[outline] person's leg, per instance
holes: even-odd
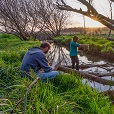
[[[59,75],[58,71],[53,71],[49,72],[37,73],[39,77],[43,80],[48,79],[52,79]]]
[[[72,68],[73,70],[75,65],[76,59],[75,61],[75,56],[70,56],[72,64]]]
[[[26,72],[21,70],[20,73],[21,78],[29,78],[30,80],[34,79],[30,76],[30,74]]]
[[[75,57],[76,65],[76,70],[79,70],[79,60],[78,56]]]

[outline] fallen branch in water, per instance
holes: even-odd
[[[108,65],[106,64],[99,65],[91,64],[87,64],[83,65],[80,65],[80,68],[84,68],[97,67],[108,67]]]
[[[111,73],[107,73],[98,75],[100,77],[109,76],[114,75],[114,72],[109,72]]]
[[[79,71],[66,67],[62,66],[60,66],[59,65],[58,70],[68,73],[78,74],[77,73],[81,76],[90,80],[97,82],[101,84],[107,85],[114,86],[114,81],[104,79],[95,75],[86,73],[87,72]]]
[[[100,74],[97,72],[98,73],[92,72],[87,72],[89,71],[85,72],[92,75],[95,75],[99,77],[111,76],[112,78],[114,76],[114,72],[106,73]]]

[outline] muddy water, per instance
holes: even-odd
[[[95,65],[101,64],[99,65],[104,64],[110,64],[108,68],[96,67],[93,67],[84,69],[80,69],[81,72],[82,70],[86,72],[93,72],[97,74],[98,73],[102,74],[103,73],[108,73],[110,71],[110,72],[114,72],[114,60],[105,60],[100,57],[101,56],[95,55],[93,56],[89,54],[85,54],[83,51],[83,53],[79,53],[78,56],[79,57],[80,65],[88,64],[90,65],[97,64]],[[53,60],[53,64],[54,63],[58,61],[62,61],[61,64],[62,65],[71,66],[71,61],[69,55],[69,51],[68,47],[66,50],[66,47],[62,47],[52,44],[52,46],[49,56],[48,54],[49,61],[50,59],[52,63]],[[110,86],[99,84],[101,83],[93,82],[92,80],[92,82],[87,79],[83,79],[82,82],[85,83],[89,84],[92,88],[95,88],[101,92],[102,91],[110,90],[114,90],[114,86]],[[106,77],[102,77],[102,78],[110,80],[114,80],[114,77],[110,76],[104,76]],[[106,69],[110,69],[108,70]]]

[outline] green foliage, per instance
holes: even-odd
[[[60,44],[60,42],[65,44],[66,43],[72,42],[70,41],[73,40],[69,37],[65,36],[58,36],[60,37],[56,37],[53,39],[55,42],[59,42]]]
[[[4,61],[3,62],[2,58],[0,58],[0,68],[4,68],[6,65]]]
[[[18,63],[18,61],[21,61],[19,53],[15,53],[11,52],[13,53],[7,53],[2,55],[2,60],[7,64],[11,64]]]
[[[10,34],[0,34],[0,40],[4,41],[12,41],[12,38],[14,42],[15,40],[17,40],[15,41],[20,40],[17,36]],[[5,40],[3,40],[3,39],[4,39]]]
[[[98,36],[94,35],[96,36],[92,35],[77,35],[79,38],[78,43],[83,44],[89,44],[89,50],[86,52],[93,54],[103,54],[103,56],[107,56],[107,53],[109,57],[110,57],[114,56],[114,42],[112,41],[107,40],[106,37],[105,37],[102,35],[96,35]],[[54,40],[56,43],[56,41],[60,43],[67,44],[67,45],[71,43],[69,42],[71,42],[74,35],[66,35],[58,37],[57,36]]]
[[[20,72],[19,67],[21,63],[23,57],[27,49],[30,47],[39,45],[41,43],[39,41],[35,42],[36,41],[21,41],[20,39],[11,37],[9,40],[9,35],[3,35],[1,39],[1,34],[0,37],[0,42],[1,40],[0,50],[1,54],[0,55],[0,113],[7,114],[9,114],[12,109],[13,109],[14,113],[17,114],[21,113],[32,114],[113,114],[114,110],[114,107],[111,105],[108,97],[104,97],[103,95],[98,93],[98,91],[94,90],[89,86],[86,84],[82,84],[82,80],[78,75],[70,74],[64,74],[60,72],[59,76],[52,80],[48,80],[44,83],[40,81],[35,84],[28,93],[26,89],[32,82],[33,81],[27,78],[21,78],[20,76]],[[22,100],[18,105],[16,108],[14,108],[20,99],[21,98],[23,99]]]
[[[62,42],[62,37],[59,37],[57,38],[52,39],[57,42]]]

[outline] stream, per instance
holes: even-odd
[[[83,52],[84,53],[80,53],[78,54],[79,60],[79,64],[82,65],[86,64],[87,65],[101,65],[106,64],[109,66],[105,68],[106,67],[101,68],[103,67],[93,67],[82,69],[79,70],[81,71],[88,72],[92,72],[98,74],[96,73],[106,74],[104,73],[114,72],[114,60],[105,60],[98,56],[99,55],[93,55],[95,56],[88,54],[87,54]],[[71,62],[69,54],[69,49],[67,48],[66,50],[66,47],[55,45],[52,42],[51,46],[51,49],[48,55],[47,55],[49,62],[52,62],[52,64],[56,63],[57,61],[61,61],[61,65],[70,66],[71,66]],[[98,91],[102,92],[108,90],[114,90],[114,86],[110,86],[101,84],[94,81],[89,81],[88,79],[84,79],[83,78],[82,83],[86,83],[89,84],[92,88],[96,88]],[[103,76],[102,78],[110,80],[114,80],[114,77],[112,76]]]

